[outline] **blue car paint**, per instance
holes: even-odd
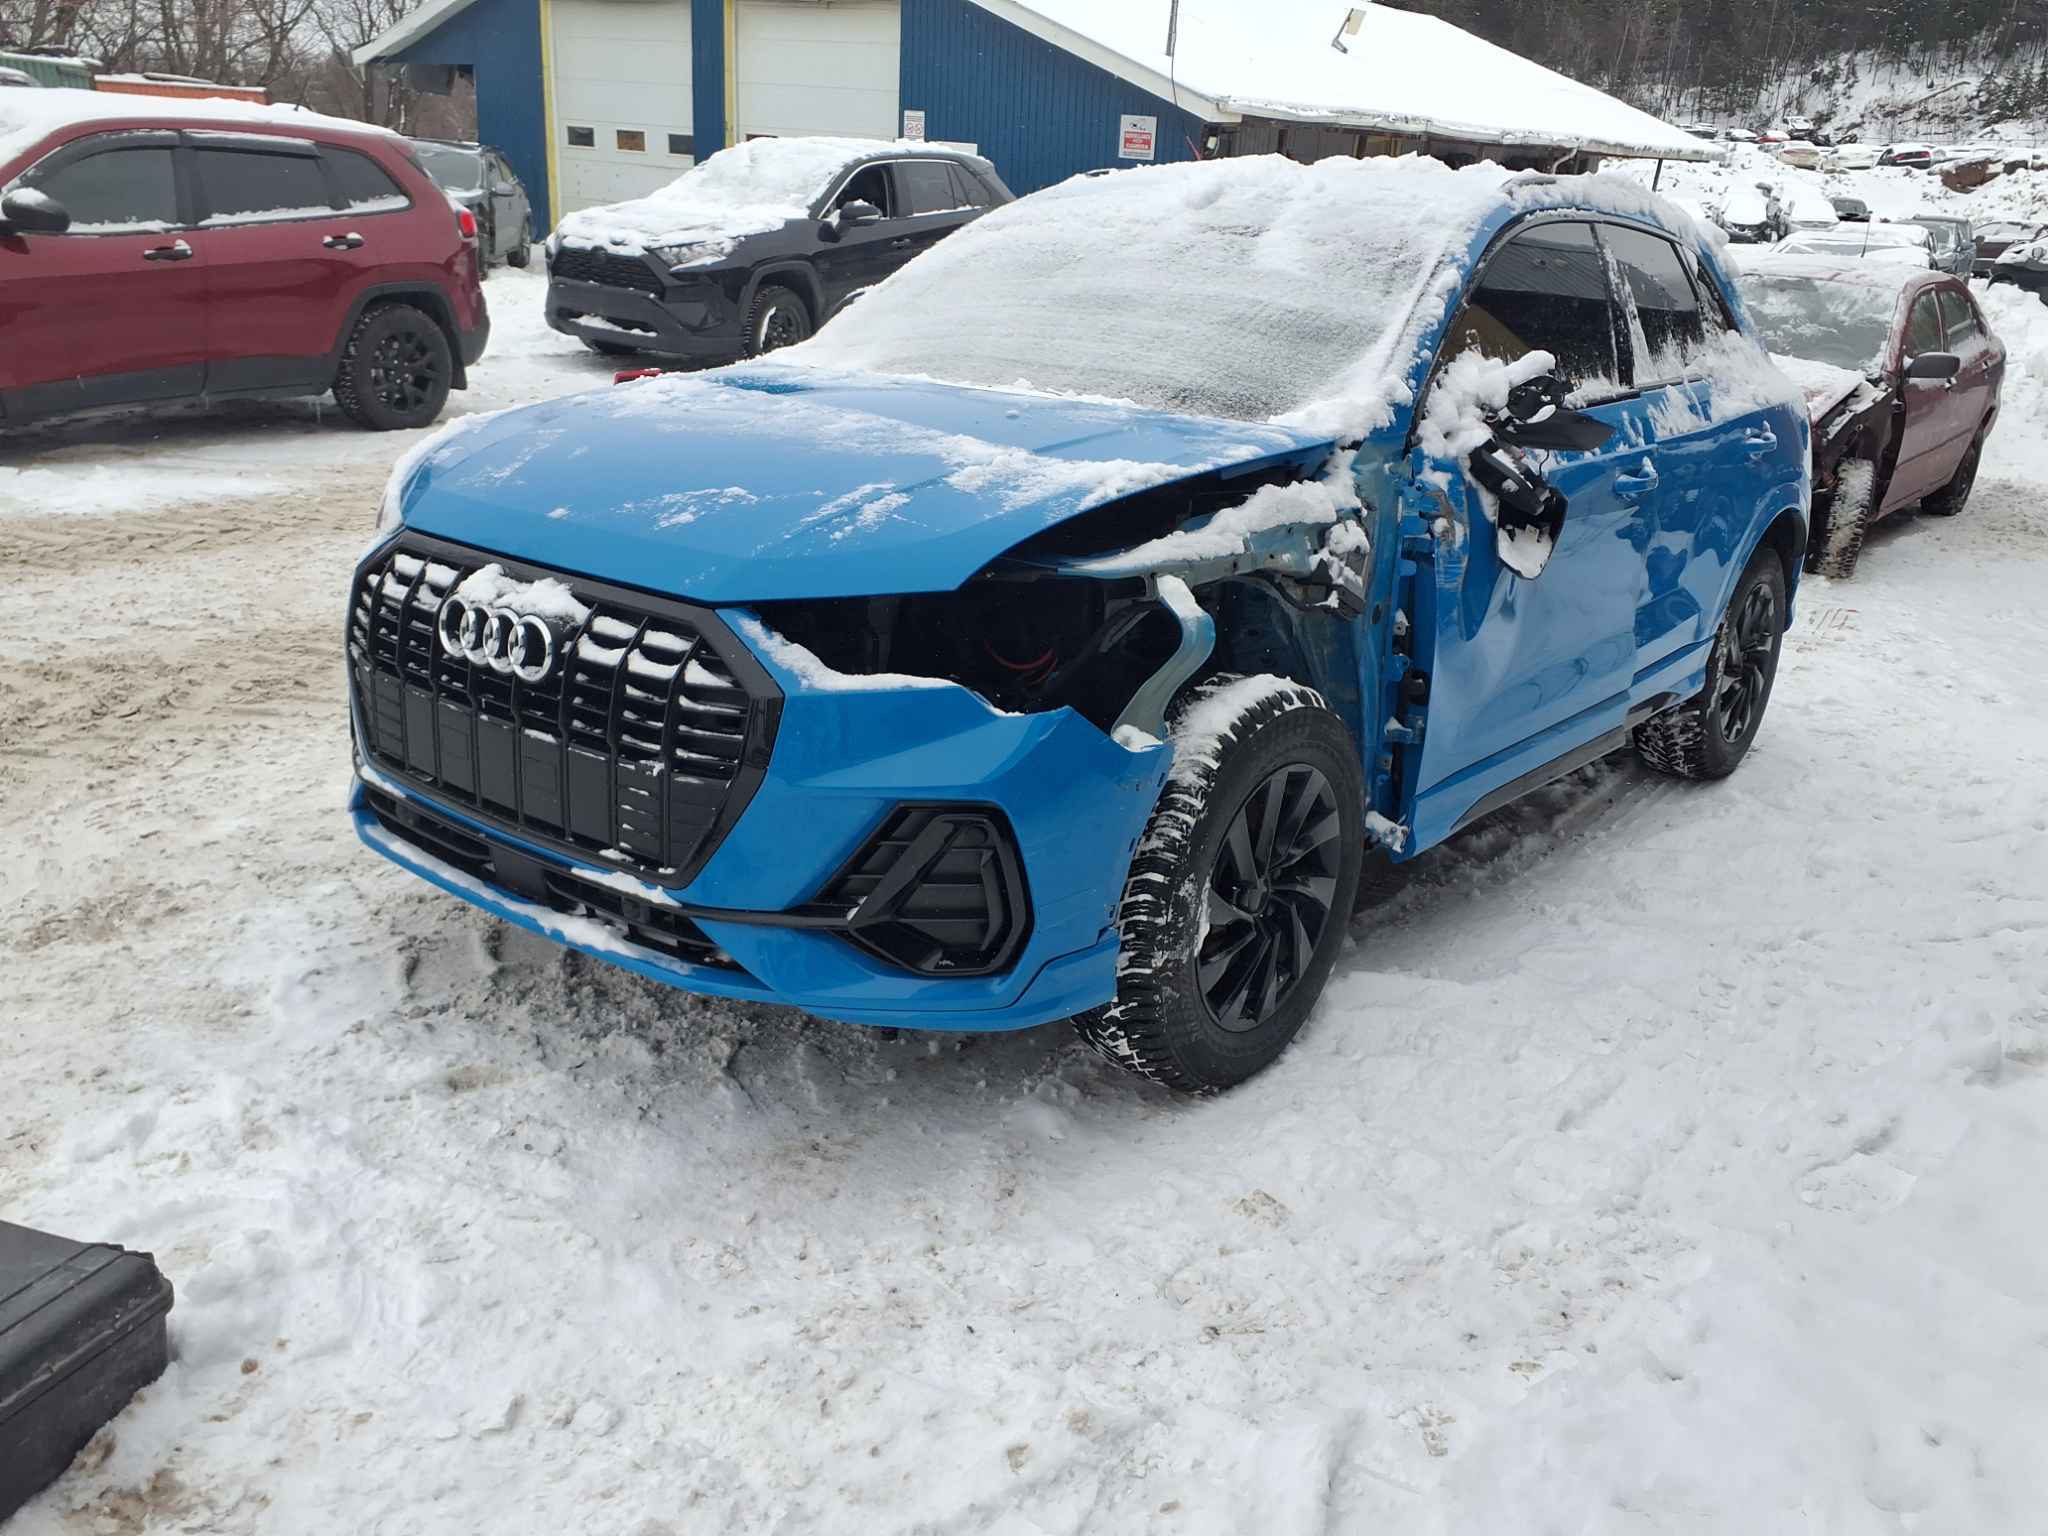
[[[1331,439],[1285,428],[910,381],[819,379],[797,368],[755,367],[649,379],[508,413],[459,435],[427,459],[404,492],[403,515],[411,529],[553,569],[628,583],[709,604],[951,590],[1030,535],[1126,492],[1222,468],[1239,475],[1282,462],[1320,462]]]
[[[1028,536],[1112,498],[1034,474],[1028,495],[950,454],[946,438],[967,437],[1022,451],[1025,468],[1117,458],[1144,467],[1114,494],[1202,473],[1321,462],[1332,441],[1285,429],[925,383],[830,379],[759,365],[509,414],[432,455],[402,492],[406,526],[521,560],[714,604],[952,589]],[[1374,549],[1365,615],[1348,626],[1288,619],[1301,661],[1358,738],[1373,811],[1406,824],[1401,858],[1443,840],[1486,795],[1624,727],[1634,706],[1698,692],[1717,619],[1748,560],[1773,526],[1790,518],[1802,545],[1809,490],[1804,413],[1768,408],[1681,440],[1655,438],[1648,395],[1602,408],[1622,430],[1618,445],[1578,463],[1545,466],[1574,496],[1560,552],[1532,583],[1502,568],[1467,476],[1438,476],[1407,444],[1412,407],[1365,439],[1354,468]],[[1165,747],[1129,751],[1070,713],[1004,716],[961,687],[817,689],[747,641],[786,693],[788,710],[765,783],[733,831],[682,895],[695,907],[773,909],[813,895],[898,800],[926,798],[1001,806],[1022,842],[1036,920],[1024,957],[1004,976],[934,980],[901,974],[825,934],[704,921],[753,980],[565,932],[561,921],[390,840],[358,807],[355,824],[370,847],[505,919],[688,990],[790,1003],[835,1019],[953,1029],[1020,1028],[1084,1011],[1114,995],[1117,946],[1112,921],[1131,853],[1166,775]],[[1462,299],[1463,285],[1434,285],[1404,377],[1408,400],[1422,399],[1440,338]],[[1525,209],[1508,198],[1471,236],[1459,267],[1466,275]],[[1665,227],[1689,247],[1751,335],[1734,283],[1686,228]],[[1649,450],[1660,482],[1624,504],[1613,493]],[[1414,711],[1401,686],[1414,669],[1430,679],[1429,709]],[[1590,207],[1661,227],[1655,211]],[[590,871],[562,854],[525,845],[531,855]],[[1424,749],[1405,781],[1394,754]],[[877,499],[909,498],[864,517]]]

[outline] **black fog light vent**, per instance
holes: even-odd
[[[839,918],[843,937],[887,962],[924,975],[973,976],[998,972],[1012,964],[1029,935],[1030,911],[1020,860],[1011,831],[999,811],[976,807],[899,806],[806,912]]]

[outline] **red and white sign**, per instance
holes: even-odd
[[[1120,159],[1154,161],[1157,130],[1156,116],[1123,115],[1120,120]]]

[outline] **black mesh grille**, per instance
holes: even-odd
[[[845,918],[844,937],[893,964],[927,975],[977,975],[1006,969],[1021,948],[1030,928],[1029,903],[1013,836],[999,812],[974,806],[900,806],[808,910]]]
[[[706,860],[752,795],[767,761],[782,701],[771,681],[711,611],[563,577],[590,614],[560,641],[561,661],[548,681],[530,684],[448,652],[438,641],[438,612],[452,589],[487,561],[475,551],[413,538],[367,564],[357,577],[348,628],[350,668],[368,753],[385,770],[404,776],[447,804],[519,834],[671,886],[685,882]],[[514,580],[529,581],[552,573],[498,561]]]
[[[641,257],[566,246],[558,248],[551,264],[551,275],[564,279],[637,290],[658,295],[663,291],[663,278]]]

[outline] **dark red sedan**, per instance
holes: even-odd
[[[1852,575],[1869,528],[1884,516],[1916,505],[1930,515],[1953,516],[1967,504],[1985,441],[1997,418],[2007,355],[1961,277],[1893,263],[1768,257],[1749,267],[1740,280],[1745,303],[1780,368],[1804,389],[1813,425],[1813,500],[1808,567],[1836,579]]]

